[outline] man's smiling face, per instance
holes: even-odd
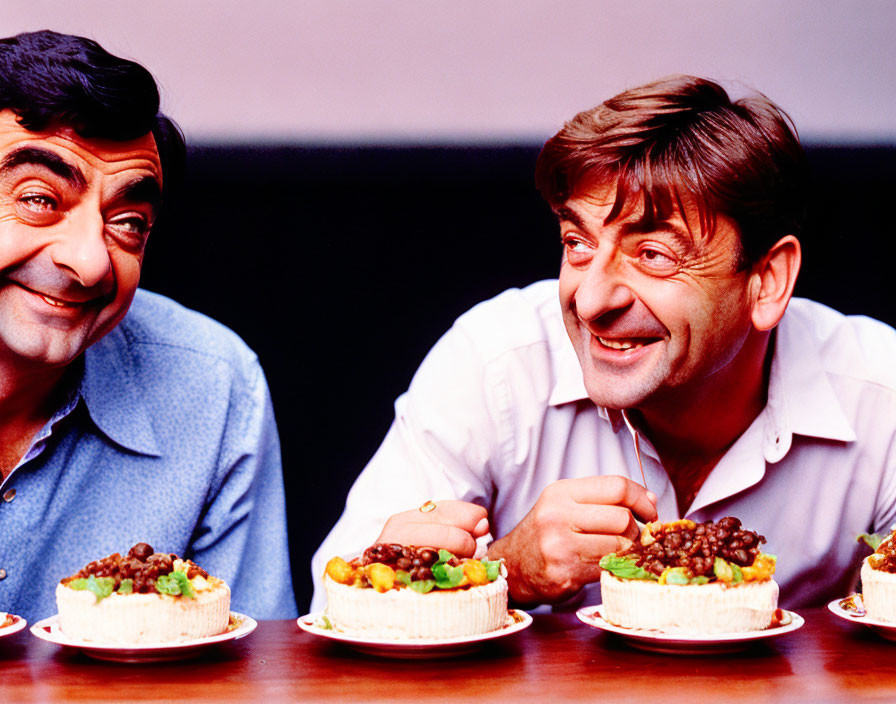
[[[82,138],[66,127],[37,133],[21,128],[10,109],[0,111],[0,363],[8,368],[61,367],[71,362],[86,348],[111,330],[126,313],[138,285],[145,243],[160,202],[162,172],[158,151],[151,135],[124,142]]]
[[[712,384],[712,375],[736,358],[751,328],[750,271],[738,270],[739,236],[734,224],[720,216],[711,237],[700,231],[696,211],[686,219],[678,212],[645,228],[642,223],[643,205],[627,202],[619,215],[609,223],[604,220],[612,209],[616,194],[615,185],[584,189],[558,209],[564,253],[560,277],[560,296],[565,325],[579,359],[589,397],[598,405],[616,408],[647,408],[653,400],[666,399],[677,393],[699,394],[703,384]]]

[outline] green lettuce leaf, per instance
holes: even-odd
[[[411,578],[410,573],[404,570],[396,570],[396,581],[406,586],[411,586]]]
[[[496,580],[500,574],[500,570],[501,560],[494,561],[484,560],[480,560],[486,569],[486,575],[489,581],[492,582]]]
[[[736,584],[743,581],[743,574],[741,568],[737,565],[729,562],[717,556],[714,561],[714,574],[720,581],[728,583]]]
[[[79,578],[68,583],[69,587],[76,590],[86,590],[92,592],[96,597],[96,601],[98,602],[112,594],[116,580],[110,577],[100,577],[98,578],[91,574],[88,578]]]
[[[435,586],[441,589],[449,589],[457,587],[460,584],[464,577],[463,567],[459,565],[455,567],[453,567],[443,562],[438,562],[433,565],[432,570],[433,577],[435,581]]]
[[[436,582],[433,580],[418,580],[416,581],[412,581],[409,588],[421,594],[429,593],[436,586]]]
[[[664,574],[665,583],[672,585],[687,585],[691,583],[691,579],[690,575],[686,569],[682,567],[676,567],[665,571]]]
[[[614,552],[602,557],[598,565],[620,579],[658,580],[657,576],[636,565],[634,560],[630,558],[617,556]]]
[[[133,593],[133,579],[128,578],[121,581],[120,585],[116,591],[120,594],[129,594]]]
[[[187,598],[196,598],[191,584],[186,574],[181,571],[174,571],[167,575],[163,575],[157,578],[155,585],[156,591],[163,594],[174,596],[182,595]]]
[[[857,536],[857,541],[863,541],[874,551],[876,551],[883,539],[887,537],[888,533],[880,533],[870,534],[864,533]]]

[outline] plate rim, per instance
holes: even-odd
[[[310,634],[355,646],[394,649],[417,649],[436,648],[467,645],[511,635],[526,629],[533,623],[532,615],[520,609],[508,609],[508,613],[513,613],[519,620],[515,623],[503,627],[497,630],[475,635],[438,639],[414,639],[410,641],[383,639],[360,638],[337,631],[324,629],[316,625],[316,620],[322,615],[323,611],[312,612],[299,617],[296,622],[300,629]]]
[[[855,593],[847,596],[835,599],[828,603],[827,607],[830,612],[836,616],[849,622],[856,623],[875,628],[880,628],[890,630],[896,630],[896,623],[892,622],[888,622],[870,618],[866,615],[859,616],[853,614],[839,606],[839,602],[850,597],[855,595]]]
[[[256,620],[249,616],[235,611],[230,611],[231,616],[242,619],[243,623],[234,630],[219,634],[181,642],[171,642],[136,644],[129,645],[123,644],[115,644],[78,640],[66,636],[57,630],[44,630],[58,625],[58,613],[37,622],[31,626],[30,631],[36,638],[61,646],[107,652],[149,653],[161,650],[175,651],[177,650],[195,648],[245,637],[254,631],[258,624]]]
[[[24,617],[8,612],[2,612],[8,616],[11,616],[17,619],[12,625],[0,628],[0,637],[10,636],[21,631],[27,627],[27,621]]]
[[[679,643],[694,646],[709,645],[724,643],[737,643],[779,636],[800,629],[805,623],[805,619],[796,612],[784,609],[783,611],[791,616],[791,623],[773,628],[736,633],[723,633],[704,636],[624,628],[607,622],[602,616],[603,604],[583,607],[576,611],[576,615],[584,624],[597,629],[618,634],[626,637],[660,643]],[[595,621],[595,614],[600,622]]]

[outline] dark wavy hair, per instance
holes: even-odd
[[[124,141],[137,138],[151,132],[156,140],[163,172],[163,187],[166,193],[182,180],[185,160],[185,146],[183,137],[176,123],[159,112],[159,92],[154,79],[148,70],[136,62],[114,56],[90,39],[44,30],[0,39],[0,109],[12,109],[20,126],[32,131],[40,131],[60,125],[72,128],[80,137]]]
[[[684,199],[690,200],[697,206],[701,229],[711,236],[717,214],[729,217],[740,230],[739,266],[748,266],[759,260],[777,240],[788,234],[799,235],[805,218],[808,178],[805,155],[789,116],[761,93],[733,102],[721,85],[706,79],[680,74],[627,91],[590,110],[579,113],[543,146],[536,165],[536,186],[555,211],[579,190],[597,184],[617,184],[616,200],[606,221],[617,218],[631,198],[643,199],[645,221],[666,219],[674,211],[685,214]]]

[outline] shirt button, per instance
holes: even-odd
[[[5,569],[0,568],[0,580],[2,580],[6,578],[7,574],[5,570]]]
[[[3,500],[8,503],[13,501],[16,496],[16,489],[12,488],[8,490],[3,494]]]

